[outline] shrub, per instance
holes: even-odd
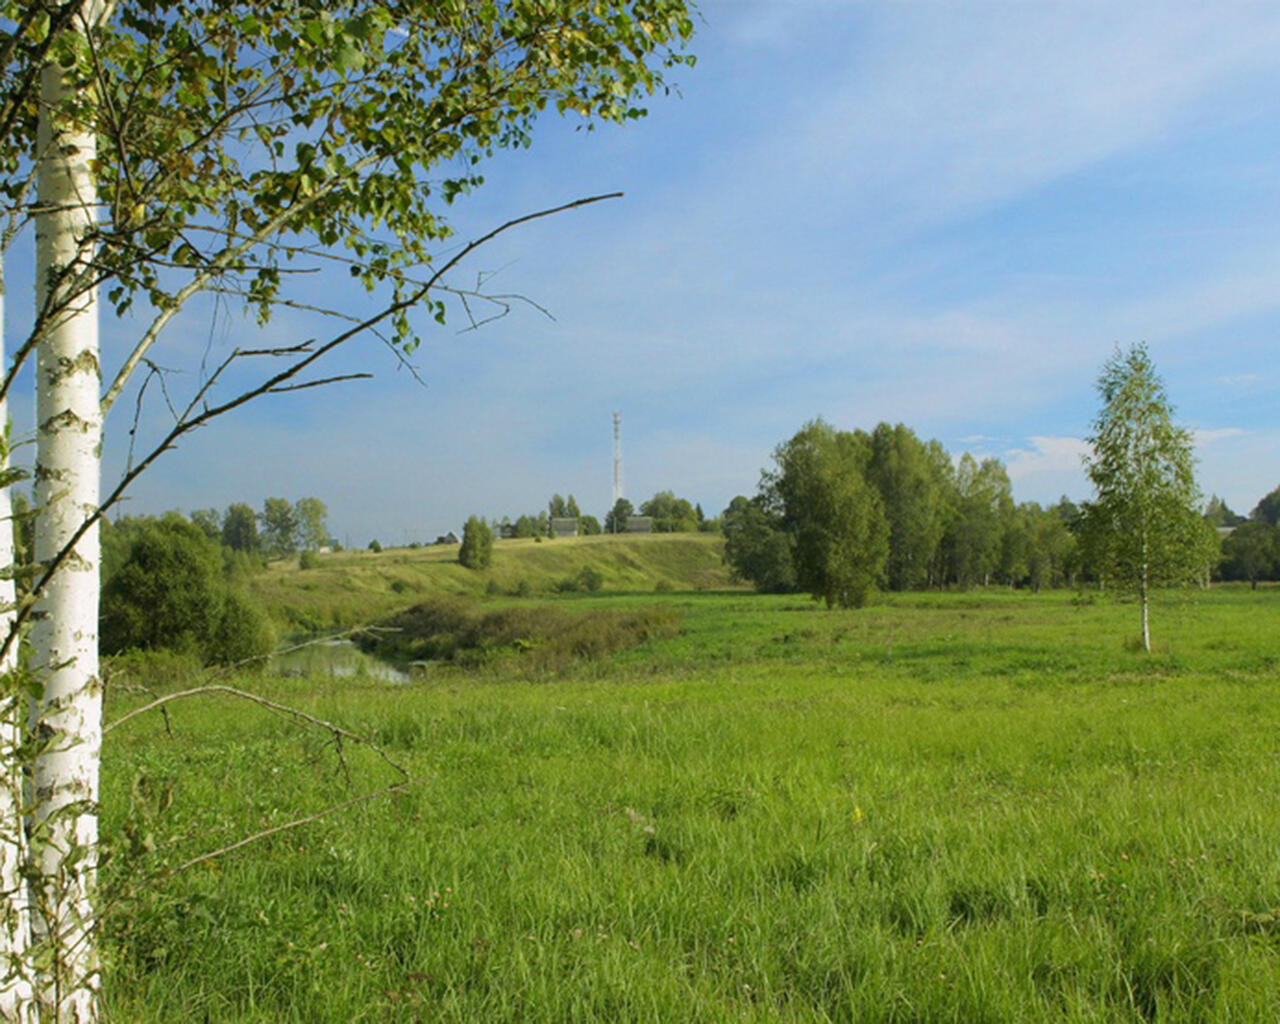
[[[242,591],[231,589],[226,592],[220,616],[205,646],[205,658],[208,663],[227,665],[262,657],[272,652],[275,645],[275,633],[269,618],[261,606]]]
[[[378,553],[382,551],[382,546],[376,538],[370,541],[368,545],[368,550],[374,553]]]
[[[525,579],[521,579],[517,583],[514,594],[519,597],[529,597],[532,593],[532,588],[529,582]]]
[[[309,550],[305,550],[300,553],[299,560],[299,568],[302,570],[310,570],[316,568],[319,563],[319,556],[315,551]]]
[[[576,576],[582,589],[588,592],[597,592],[601,590],[605,579],[603,573],[592,566],[588,565],[583,567]]]

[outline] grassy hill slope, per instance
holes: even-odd
[[[301,571],[296,560],[276,563],[252,582],[253,591],[265,603],[273,618],[287,629],[320,630],[360,625],[430,597],[554,592],[558,584],[590,566],[604,577],[603,591],[708,590],[733,586],[722,560],[723,538],[710,534],[599,536],[538,542],[531,539],[495,542],[491,567],[481,571],[468,570],[457,563],[458,546],[349,552],[320,556],[318,567]]]

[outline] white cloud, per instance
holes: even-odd
[[[1081,460],[1090,448],[1085,441],[1076,437],[1046,436],[1031,436],[1024,447],[1012,448],[1002,454],[1016,499],[1051,502],[1064,493],[1079,498],[1090,492]]]
[[[1208,445],[1226,439],[1239,437],[1245,435],[1247,431],[1234,427],[1206,429],[1192,429],[1193,444],[1197,447]]]

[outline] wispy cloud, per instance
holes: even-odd
[[[1203,429],[1192,429],[1193,443],[1198,447],[1208,445],[1227,439],[1240,437],[1248,433],[1244,429],[1234,427]]]
[[[1083,468],[1083,459],[1090,449],[1085,441],[1077,437],[1034,436],[1027,438],[1026,445],[1005,450],[1003,456],[1010,479],[1018,498],[1048,502],[1065,493],[1078,497],[1088,493],[1089,489]]]

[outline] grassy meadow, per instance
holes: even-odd
[[[103,881],[123,896],[105,926],[107,1017],[125,1022],[610,1021],[1276,1021],[1280,1008],[1280,592],[1218,589],[1163,598],[1152,613],[1156,655],[1135,652],[1136,607],[1073,593],[897,594],[866,610],[828,612],[803,599],[726,591],[526,598],[576,611],[663,608],[679,625],[632,646],[531,674],[516,653],[465,665],[433,664],[404,686],[356,678],[229,680],[370,737],[421,784],[280,834],[132,893],[145,874],[397,780],[378,753],[345,741],[340,758],[329,735],[227,697],[198,697],[130,721],[107,736],[103,819],[116,849]],[[143,701],[137,694],[111,692],[109,720]]]

